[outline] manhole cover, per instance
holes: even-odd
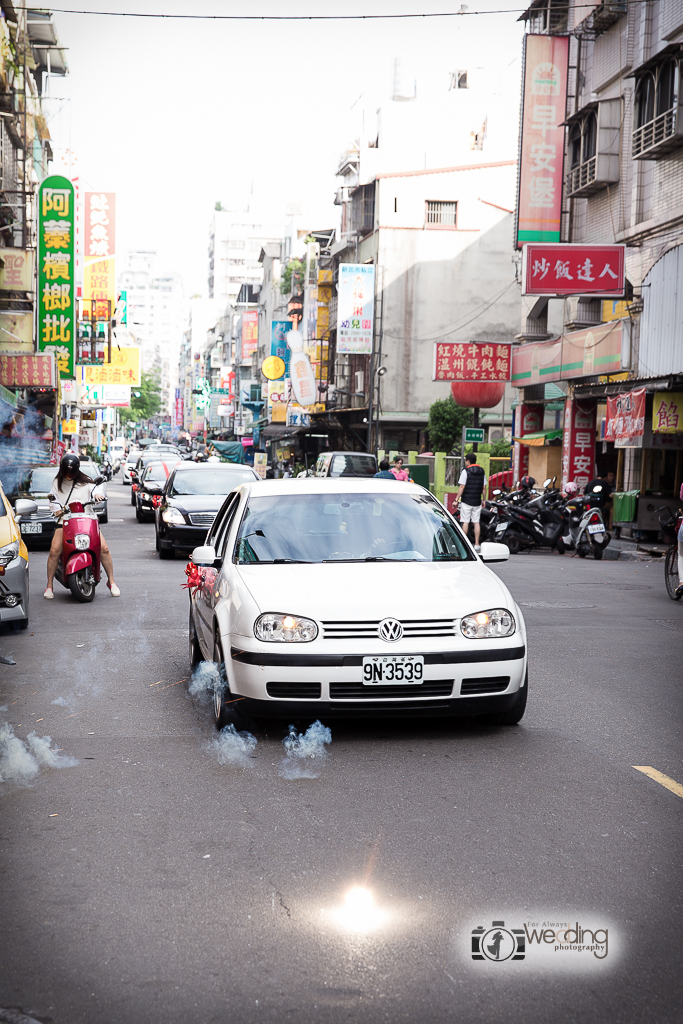
[[[562,609],[575,609],[590,608],[597,607],[593,604],[580,602],[556,602],[539,601],[535,602],[518,602],[523,607],[541,609],[557,608]]]
[[[672,629],[683,632],[683,620],[664,620],[659,619],[654,620],[659,624]]]
[[[581,582],[569,583],[566,585],[571,587],[578,586],[589,586],[608,587],[613,590],[620,590],[624,591],[631,590],[638,590],[651,589],[649,585],[631,584],[613,583],[609,581],[602,582],[580,581]]]

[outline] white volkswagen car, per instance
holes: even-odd
[[[506,545],[483,543],[478,556],[453,518],[430,493],[418,485],[374,479],[254,481],[237,487],[221,508],[202,546],[191,555],[203,580],[191,593],[189,632],[191,664],[211,659],[222,668],[214,699],[216,722],[224,720],[227,702],[247,714],[285,717],[375,715],[487,715],[497,724],[517,724],[525,712],[528,685],[526,632],[522,613],[504,583],[483,563],[504,561],[510,556]]]

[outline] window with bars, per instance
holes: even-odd
[[[457,216],[457,202],[453,201],[426,201],[426,226],[431,227],[438,227],[455,228]]]

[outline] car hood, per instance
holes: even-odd
[[[206,511],[217,512],[223,504],[228,494],[218,495],[209,495],[179,495],[168,499],[168,504],[181,510],[187,512]]]
[[[470,613],[495,607],[505,607],[514,603],[507,589],[497,576],[480,561],[451,563],[352,563],[297,565],[241,565],[237,569],[261,611],[289,612],[321,620],[374,620],[390,616],[401,619],[457,618]]]

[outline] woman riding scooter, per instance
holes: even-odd
[[[74,453],[63,455],[58,472],[50,488],[51,509],[55,515],[65,506],[73,502],[79,502],[84,505],[93,499],[104,500],[104,494],[96,493],[96,486],[80,469],[80,460]],[[54,599],[53,583],[63,544],[63,534],[62,523],[58,522],[52,541],[47,566],[47,586],[43,594],[46,599]],[[113,564],[109,548],[102,534],[100,532],[101,561],[108,578],[108,587],[113,597],[120,597],[120,590],[114,581],[113,572]]]

